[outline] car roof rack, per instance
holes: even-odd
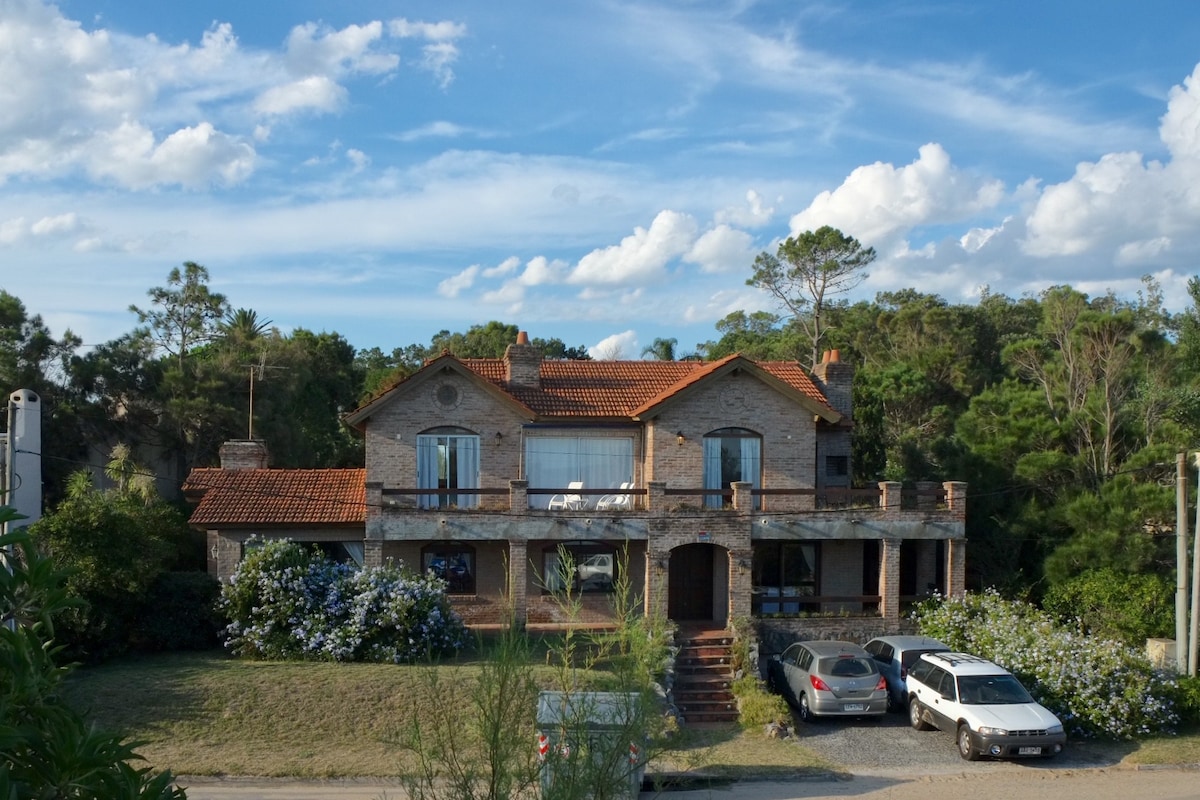
[[[940,660],[952,667],[961,664],[991,664],[991,661],[975,655],[959,652],[947,652],[942,651],[922,654],[924,658]]]

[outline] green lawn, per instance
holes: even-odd
[[[397,736],[415,716],[446,712],[447,704],[430,700],[430,668],[417,666],[241,661],[216,653],[140,657],[74,672],[67,682],[66,696],[100,726],[141,742],[137,749],[152,767],[184,775],[247,775],[316,778],[396,775],[406,762]],[[650,767],[656,771],[698,771],[726,777],[776,775],[782,777],[835,768],[795,741],[778,741],[731,726],[678,732]],[[1200,763],[1200,733],[1193,733],[1121,745],[1126,764]],[[468,661],[437,668],[440,691],[459,691],[479,676],[479,664]],[[553,681],[549,667],[538,667],[539,683],[549,686]]]
[[[142,743],[136,749],[155,768],[190,775],[250,775],[316,778],[395,775],[406,762],[397,737],[414,716],[437,713],[447,705],[429,701],[429,668],[418,666],[243,661],[211,653],[150,656],[78,670],[68,679],[66,697],[100,726]],[[677,733],[668,751],[653,766],[670,771],[703,770],[733,776],[742,771],[782,775],[830,767],[794,743],[767,740],[732,726]],[[439,686],[450,692],[478,678],[479,665],[468,662],[440,667]],[[539,682],[552,684],[550,667],[538,667]]]

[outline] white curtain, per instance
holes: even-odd
[[[740,480],[751,482],[752,488],[757,489],[761,488],[761,439],[746,437],[740,440],[741,473]],[[760,496],[753,496],[753,508],[757,510],[760,506]]]
[[[527,438],[525,452],[526,477],[530,487],[565,489],[570,482],[581,481],[585,489],[615,489],[625,482],[633,482],[633,439],[623,437],[558,437],[538,436]],[[530,495],[530,508],[546,509],[553,495]],[[595,503],[597,496],[584,496],[589,503]]]
[[[436,489],[439,485],[439,473],[438,444],[440,436],[417,436],[417,489]],[[439,507],[438,495],[419,495],[417,499],[418,508],[428,508]]]
[[[459,436],[450,438],[449,444],[457,450],[457,471],[455,487],[460,488],[479,488],[479,436]],[[473,508],[477,506],[479,501],[479,495],[475,494],[457,495],[457,505],[461,508]]]
[[[704,449],[703,457],[704,485],[704,489],[723,489],[722,482],[722,462],[721,458],[722,442],[721,437],[707,437],[703,439]],[[721,508],[723,504],[723,498],[718,495],[706,495],[704,505],[710,508]]]
[[[417,440],[417,489],[460,488],[479,488],[479,437],[475,435],[456,436],[418,435]],[[452,503],[462,507],[475,507],[478,503],[478,495],[474,494],[454,495],[418,495],[418,508],[433,508]],[[451,470],[451,461],[456,466]]]
[[[357,566],[362,567],[364,559],[364,543],[360,542],[343,542],[342,544],[349,556]]]

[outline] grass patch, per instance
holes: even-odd
[[[75,670],[64,685],[65,698],[98,725],[142,743],[136,748],[150,766],[184,775],[322,778],[395,776],[407,764],[406,755],[396,743],[398,733],[416,715],[429,715],[436,709],[428,697],[428,666],[245,661],[214,652],[148,656]],[[674,734],[668,752],[650,766],[652,771],[705,774],[715,777],[781,777],[830,768],[796,742],[774,741],[732,725],[707,728],[686,728]],[[441,687],[456,687],[465,697],[480,671],[480,656],[470,654],[438,667]],[[601,669],[578,674],[583,688],[603,688],[611,677]],[[534,667],[539,685],[555,686],[557,666]]]

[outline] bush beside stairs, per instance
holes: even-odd
[[[677,640],[679,649],[676,658],[673,698],[675,705],[686,724],[737,722],[738,708],[732,689],[732,655],[733,633],[722,630],[681,630]]]

